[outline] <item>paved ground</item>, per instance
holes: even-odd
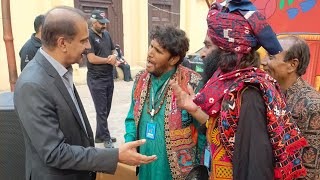
[[[115,143],[115,147],[119,147],[120,144],[124,143],[124,137],[125,128],[124,121],[127,115],[130,106],[131,100],[131,94],[133,82],[125,82],[121,80],[115,82],[115,86],[114,90],[112,106],[110,114],[108,119],[109,127],[110,132],[112,136],[117,138],[117,142]],[[77,85],[76,87],[80,95],[83,104],[90,122],[92,129],[95,135],[96,125],[96,114],[93,102],[87,85]],[[103,143],[98,143],[100,144],[96,144],[97,147],[103,147]]]

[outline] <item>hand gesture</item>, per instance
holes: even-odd
[[[109,55],[107,58],[107,64],[115,65],[116,63],[117,62],[116,57],[115,55]]]
[[[184,109],[189,112],[194,112],[196,111],[198,107],[193,101],[193,99],[195,95],[193,88],[189,85],[187,86],[188,92],[183,91],[181,87],[180,87],[176,81],[172,80],[171,79],[170,83],[169,83],[173,90],[174,94],[176,98],[176,102],[178,107]]]
[[[134,166],[138,166],[141,164],[147,164],[152,162],[156,160],[157,159],[156,155],[148,156],[147,156],[137,153],[136,148],[141,145],[145,143],[147,141],[144,139],[140,140],[134,141],[133,142],[129,142],[124,144],[119,147],[119,162],[129,165]]]

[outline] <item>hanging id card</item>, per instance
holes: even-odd
[[[149,122],[147,123],[146,132],[146,138],[152,140],[156,139],[155,138],[156,132],[156,123]]]
[[[208,144],[205,148],[204,157],[204,164],[210,171],[211,167],[211,155],[210,150]]]

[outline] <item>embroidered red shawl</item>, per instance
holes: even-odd
[[[241,98],[238,93],[242,92],[243,89],[249,85],[253,85],[259,89],[265,102],[267,115],[267,126],[275,160],[276,161],[274,169],[276,179],[290,179],[299,177],[306,174],[306,170],[302,165],[300,154],[300,150],[307,145],[305,138],[301,136],[300,131],[297,126],[296,123],[292,122],[290,112],[286,112],[286,104],[274,79],[259,69],[252,67],[238,70],[218,76],[220,74],[219,69],[214,75],[197,95],[194,101],[199,106],[212,117],[220,116],[218,123],[219,132],[222,144],[231,159],[233,155],[235,134],[236,134],[240,111],[240,100]],[[231,103],[230,106],[223,106],[221,105],[226,102]],[[239,100],[234,98],[239,96]]]

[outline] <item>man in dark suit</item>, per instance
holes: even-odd
[[[81,11],[70,7],[58,7],[49,11],[46,16],[42,31],[42,46],[39,50],[34,58],[21,74],[17,82],[14,97],[15,108],[22,123],[26,149],[26,179],[47,180],[90,180],[95,179],[95,172],[115,173],[118,161],[130,165],[138,165],[151,162],[155,160],[157,156],[145,156],[137,153],[135,149],[146,141],[137,141],[132,143],[128,143],[114,149],[104,149],[94,148],[93,134],[81,101],[72,80],[72,64],[79,62],[86,48],[90,48],[90,44],[88,40],[88,28],[85,16]]]

